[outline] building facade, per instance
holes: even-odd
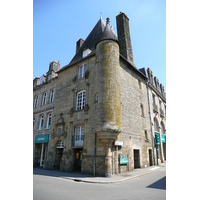
[[[110,25],[109,17],[105,21],[101,18],[85,40],[79,39],[76,44],[76,53],[69,64],[60,69],[60,63],[52,62],[57,68],[50,73],[50,68],[45,77],[44,75],[39,79],[34,79],[34,100],[33,105],[34,129],[33,133],[34,149],[33,154],[34,162],[34,166],[40,166],[49,169],[58,169],[62,171],[72,171],[79,170],[84,173],[108,177],[115,174],[141,167],[145,167],[156,164],[154,159],[158,157],[162,163],[166,158],[166,146],[161,140],[160,144],[155,142],[157,132],[163,139],[166,134],[166,124],[161,115],[161,111],[166,105],[166,98],[159,93],[157,88],[160,88],[159,83],[155,87],[149,75],[145,69],[138,70],[134,64],[131,41],[129,30],[129,18],[122,12],[116,17],[117,25],[117,36]],[[159,112],[155,113],[152,104],[153,99],[152,94],[156,95],[156,101],[161,100],[161,106]],[[49,98],[49,105],[43,105],[44,98]],[[51,73],[54,73],[54,77],[48,78]],[[51,96],[53,90],[53,100],[51,102]],[[164,92],[163,87],[161,92]]]

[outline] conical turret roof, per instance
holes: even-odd
[[[109,17],[108,19],[107,17],[107,22],[105,22],[101,16],[99,20],[88,36],[78,51],[73,58],[69,64],[71,65],[72,64],[76,62],[77,62],[82,59],[83,51],[87,49],[90,49],[92,52],[95,51],[95,46],[99,41],[107,39],[117,40],[117,36],[116,35],[110,26],[110,25],[108,22]]]

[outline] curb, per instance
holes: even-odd
[[[112,181],[98,181],[86,180],[74,178],[66,177],[60,177],[62,178],[70,180],[77,182],[91,183],[102,184],[107,184],[118,183],[126,181],[132,179],[147,175],[148,174],[155,172],[157,170],[152,170],[154,171],[149,171],[145,173],[133,176],[119,180],[115,181],[114,180]]]

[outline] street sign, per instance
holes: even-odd
[[[162,143],[166,143],[166,138],[165,134],[161,134],[162,138]]]
[[[44,143],[48,143],[49,139],[49,134],[43,134],[39,135],[36,135],[35,138],[35,144]]]
[[[158,145],[160,145],[160,134],[156,132],[155,133],[155,143]]]
[[[123,146],[123,141],[116,140],[115,142],[115,146]]]

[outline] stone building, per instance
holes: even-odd
[[[33,153],[34,151],[33,158],[34,166],[38,166],[42,167],[44,164],[44,160],[48,159],[47,158],[48,148],[49,136],[52,131],[52,118],[54,107],[54,99],[56,87],[57,79],[57,71],[60,70],[60,65],[59,61],[58,63],[54,61],[49,63],[49,69],[45,76],[44,74],[39,78],[35,78],[33,81],[33,143]]]
[[[154,164],[154,157],[156,157],[156,152],[154,152],[154,138],[151,120],[153,116],[149,110],[150,102],[148,93],[157,93],[148,75],[141,70],[138,70],[134,64],[130,34],[129,27],[129,18],[122,12],[116,17],[117,25],[117,36],[110,25],[109,17],[104,21],[101,17],[86,39],[87,40],[79,39],[76,44],[76,52],[70,63],[60,69],[60,64],[55,62],[58,67],[54,71],[57,76],[39,85],[34,88],[34,108],[37,100],[39,105],[34,110],[34,121],[37,122],[34,126],[34,166],[40,161],[40,165],[47,169],[58,169],[62,171],[72,171],[79,170],[83,173],[92,174],[98,176],[108,176],[141,167],[146,167]],[[44,107],[42,97],[46,91],[50,93],[54,89],[54,101]],[[49,112],[51,115],[51,122],[50,129],[48,126]],[[46,128],[41,128],[41,123],[43,115],[43,124],[47,124]],[[160,145],[160,152],[164,150],[164,145]],[[37,98],[41,99],[40,104]],[[38,81],[37,77],[34,82]]]
[[[154,137],[154,142],[153,146],[155,147],[155,153],[156,157],[154,162],[157,164],[166,160],[166,96],[163,85],[158,83],[160,82],[159,81],[157,77],[153,77],[153,73],[149,68],[147,69],[143,68],[139,70],[148,78],[147,92],[148,92],[150,116],[151,120],[152,134],[153,139]]]

